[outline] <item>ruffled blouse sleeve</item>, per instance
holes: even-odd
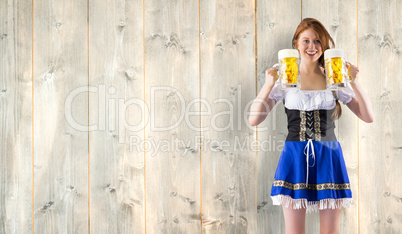
[[[340,88],[337,92],[337,96],[340,101],[344,104],[346,105],[348,103],[354,98],[356,97],[352,87],[351,87],[350,83],[347,83],[345,88],[341,89]]]
[[[269,98],[274,100],[279,101],[284,99],[284,91],[281,87],[281,86],[280,82],[276,81],[274,85],[274,86],[269,94]]]

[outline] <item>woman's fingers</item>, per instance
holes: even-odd
[[[352,80],[356,79],[357,76],[359,72],[359,68],[357,66],[353,65],[349,62],[345,62],[345,64],[348,70],[348,74],[351,78]]]
[[[272,84],[274,84],[279,77],[278,74],[278,70],[275,68],[274,67],[267,69],[265,72],[266,77],[266,81],[267,81]]]

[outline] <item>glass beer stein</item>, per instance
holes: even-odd
[[[293,49],[283,49],[278,52],[278,57],[279,63],[276,64],[272,67],[275,67],[278,71],[278,73],[282,89],[293,88],[300,88],[299,65],[300,64],[299,53],[297,50]]]
[[[327,86],[328,89],[333,90],[346,87],[346,83],[349,82],[349,78],[347,69],[344,57],[344,51],[340,49],[327,49],[324,53],[325,67]]]

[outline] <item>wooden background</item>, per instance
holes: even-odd
[[[284,222],[281,208],[273,205],[269,195],[276,166],[287,131],[283,105],[279,103],[266,120],[256,128],[249,127],[244,113],[264,82],[264,70],[276,63],[278,49],[291,48],[291,39],[300,19],[307,17],[317,18],[324,24],[334,39],[337,47],[345,49],[347,60],[359,66],[361,83],[373,103],[375,119],[371,125],[360,121],[343,105],[343,117],[337,123],[336,133],[343,148],[354,199],[351,208],[342,211],[341,233],[402,233],[402,227],[402,124],[400,120],[402,112],[401,48],[402,44],[402,0],[350,0],[203,0],[199,1],[177,0],[108,0],[68,1],[38,0],[32,1],[0,0],[0,233],[284,233]],[[307,233],[319,233],[319,215],[315,213],[307,216]],[[252,150],[253,142],[265,142],[263,150]]]

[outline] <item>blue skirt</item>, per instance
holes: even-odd
[[[348,176],[343,156],[341,147],[338,141],[310,141],[286,141],[278,163],[275,175],[275,180],[272,186],[271,195],[274,205],[283,205],[297,209],[305,208],[307,212],[314,210],[325,209],[333,209],[348,206],[351,201],[352,195]]]

